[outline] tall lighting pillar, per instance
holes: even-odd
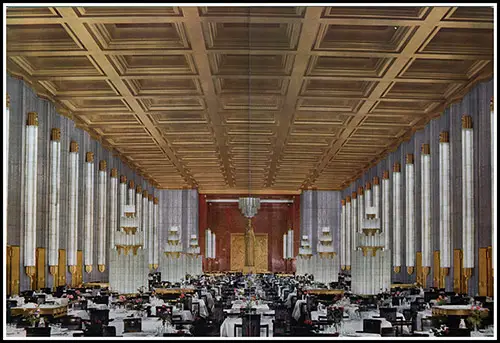
[[[344,251],[345,257],[345,269],[349,271],[351,268],[351,230],[352,232],[351,225],[351,197],[347,195],[346,199],[345,214],[345,227],[344,231],[345,237]]]
[[[402,217],[401,190],[401,166],[399,162],[395,162],[393,166],[393,245],[392,249],[393,253],[393,262],[394,272],[399,273],[401,270],[401,242]]]
[[[430,272],[432,252],[431,247],[431,198],[430,193],[431,189],[430,176],[430,144],[422,144],[421,163],[421,169],[422,205],[422,268],[423,276],[422,274],[423,285],[425,289],[427,278]]]
[[[30,284],[32,288],[34,287],[36,266],[36,234],[37,204],[37,172],[38,160],[37,156],[38,146],[38,114],[35,112],[29,112],[27,118],[25,148],[25,167],[24,212],[24,222],[25,226],[24,235],[24,261],[25,271],[30,279]]]
[[[68,220],[67,263],[69,271],[72,275],[72,284],[76,286],[77,260],[77,248],[78,226],[78,177],[79,172],[78,168],[79,148],[77,143],[73,141],[70,144],[70,150],[69,157],[70,161],[69,172],[69,193],[70,191],[68,209],[69,215]]]
[[[465,281],[465,292],[468,292],[468,281],[472,275],[472,271],[474,267],[474,252],[475,247],[474,242],[475,238],[474,215],[474,189],[473,184],[474,180],[473,175],[473,139],[472,120],[471,116],[465,115],[462,118],[462,202],[463,206],[462,213],[463,213],[462,220],[463,266]]]
[[[440,228],[439,232],[440,260],[440,273],[441,277],[440,284],[440,288],[445,288],[445,278],[448,274],[451,266],[451,239],[450,212],[451,208],[450,201],[450,186],[451,182],[450,177],[450,152],[449,133],[445,131],[440,133],[439,154],[439,174],[440,178],[439,182],[440,188]]]
[[[390,194],[390,188],[389,171],[387,170],[383,172],[382,181],[382,207],[383,205],[382,212],[382,230],[385,234],[384,235],[384,248],[389,249],[391,245],[390,242],[390,236],[389,232],[390,218],[389,214],[390,202],[389,198]]]
[[[53,284],[54,288],[58,284],[57,280],[59,259],[60,219],[60,180],[61,176],[60,163],[60,151],[61,147],[60,140],[60,128],[53,128],[51,132],[50,153],[50,172],[51,170],[49,197],[49,231],[48,254],[49,271],[53,278]]]
[[[107,208],[106,198],[107,190],[107,176],[106,167],[107,165],[105,160],[101,160],[99,163],[98,186],[98,225],[97,254],[97,259],[98,269],[101,273],[105,271],[106,265],[106,251],[107,245],[106,236],[107,230],[106,226]]]
[[[406,180],[405,178],[406,185],[406,233],[405,239],[406,251],[406,260],[407,272],[410,276],[414,271],[416,254],[415,247],[415,220],[414,216],[415,212],[415,184],[414,161],[414,154],[406,154]]]
[[[342,198],[341,203],[341,230],[340,235],[341,233],[340,242],[340,258],[341,270],[345,270],[346,257],[345,250],[345,242],[346,240],[345,235],[346,227],[345,229],[346,209],[346,200]]]
[[[86,183],[85,194],[85,205],[84,212],[85,210],[84,225],[85,229],[84,244],[84,258],[85,270],[88,274],[92,272],[93,264],[93,256],[94,220],[94,152],[86,152],[86,170],[85,179]]]

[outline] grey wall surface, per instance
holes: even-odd
[[[421,146],[425,143],[430,144],[431,162],[431,228],[432,236],[431,246],[433,251],[439,250],[439,133],[448,130],[450,139],[451,193],[451,211],[452,245],[451,249],[462,249],[462,150],[461,120],[463,114],[471,115],[473,124],[474,196],[475,201],[474,206],[475,215],[474,220],[476,231],[475,242],[476,258],[475,265],[478,266],[478,258],[479,248],[491,246],[492,214],[491,194],[492,190],[490,141],[491,135],[490,110],[490,100],[493,95],[494,89],[493,79],[479,84],[472,88],[463,99],[447,108],[441,116],[431,121],[423,130],[416,132],[410,141],[401,144],[397,150],[369,170],[360,178],[342,192],[343,198],[376,176],[382,177],[382,173],[386,170],[390,171],[391,186],[390,207],[390,226],[392,226],[392,167],[395,162],[400,162],[402,175],[402,202],[403,216],[405,216],[405,175],[406,153],[413,153],[415,165],[415,211],[416,251],[421,251]],[[415,282],[415,273],[409,276],[405,271],[407,267],[402,267],[402,273],[392,273],[392,281],[406,282]],[[478,290],[478,268],[475,268],[469,286],[469,294],[475,295]],[[401,241],[403,266],[405,266],[405,228],[403,220],[402,237]],[[453,267],[446,279],[447,290],[453,290]],[[431,272],[427,280],[427,285],[432,284],[434,270],[431,267]]]
[[[128,180],[132,180],[160,200],[160,232],[172,222],[188,230],[187,238],[191,232],[196,234],[198,226],[198,212],[197,191],[188,190],[182,191],[157,190],[139,175],[132,170],[111,152],[102,147],[100,143],[94,140],[84,131],[76,127],[73,121],[56,113],[55,108],[50,102],[39,98],[28,85],[21,80],[7,76],[7,92],[10,97],[10,111],[8,173],[9,181],[7,215],[7,245],[20,245],[21,253],[20,290],[29,289],[29,279],[24,272],[23,250],[22,241],[24,226],[24,180],[25,132],[27,113],[32,111],[37,112],[39,125],[38,133],[37,228],[37,247],[48,247],[48,208],[50,172],[49,159],[50,134],[52,128],[61,128],[61,176],[60,217],[60,249],[67,249],[68,201],[68,178],[69,148],[71,140],[79,143],[79,183],[78,218],[78,250],[83,250],[84,186],[85,153],[89,151],[94,152],[95,180],[94,202],[96,207],[94,211],[94,226],[97,231],[98,164],[100,160],[106,160],[108,174],[107,185],[109,194],[110,181],[109,176],[111,168],[118,168],[118,175],[125,175]],[[108,281],[108,268],[102,273],[97,270],[97,240],[94,244],[94,268],[90,274],[83,272],[83,282],[98,280]],[[46,280],[48,288],[52,286],[52,278],[46,266]],[[107,231],[109,240],[109,196],[107,196],[108,208]],[[71,283],[71,274],[67,270],[66,281]],[[106,259],[109,263],[109,252]]]

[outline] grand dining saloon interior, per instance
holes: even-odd
[[[391,339],[410,337],[433,341],[436,337],[495,338],[496,183],[495,17],[496,4],[424,5],[353,5],[249,4],[232,5],[98,4],[61,4],[54,7],[4,3],[5,56],[3,141],[4,259],[3,338],[33,337],[37,339],[104,337],[123,339],[166,337],[189,340],[205,337],[226,340],[242,337],[279,340],[288,337]]]

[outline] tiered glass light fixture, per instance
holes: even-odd
[[[395,162],[393,166],[393,243],[392,247],[393,253],[393,260],[392,260],[395,274],[401,272],[401,257],[401,236],[402,224],[401,220],[402,216],[401,189],[401,166],[399,162]]]
[[[112,250],[116,250],[115,238],[115,234],[117,230],[117,208],[118,204],[117,200],[118,184],[118,172],[116,168],[112,168],[110,175],[110,215],[109,213],[110,221],[110,246]],[[121,212],[121,206],[120,209]]]
[[[69,164],[69,196],[68,213],[69,211],[68,224],[67,249],[67,262],[68,268],[72,276],[72,285],[76,285],[77,259],[77,247],[78,225],[78,176],[79,172],[78,167],[79,148],[77,143],[73,141],[70,143]]]
[[[405,180],[406,184],[406,223],[406,235],[405,239],[406,243],[406,259],[407,273],[411,275],[414,272],[416,255],[415,246],[415,219],[414,215],[415,211],[415,185],[414,162],[414,154],[407,154],[406,159],[406,176]]]
[[[431,199],[430,160],[430,144],[422,144],[421,163],[421,181],[422,193],[421,197],[422,199],[422,223],[421,227],[422,233],[422,270],[423,274],[422,276],[423,286],[426,287],[427,279],[430,272],[432,256],[431,241]]]

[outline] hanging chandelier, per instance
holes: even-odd
[[[242,197],[244,198],[239,198],[239,208],[245,217],[250,218],[254,217],[257,213],[260,208],[260,200],[259,198],[247,197]]]

